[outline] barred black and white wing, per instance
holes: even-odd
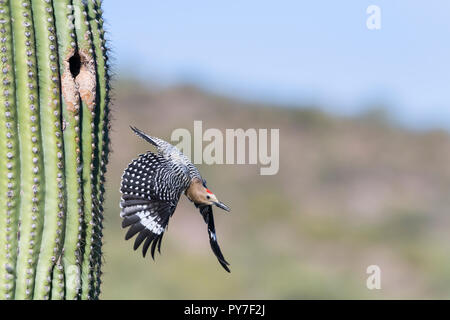
[[[156,247],[157,247],[159,252],[163,235],[167,228],[170,217],[173,215],[179,200],[180,196],[190,183],[190,178],[183,171],[180,167],[170,162],[162,155],[148,152],[130,163],[122,176],[121,189],[122,196],[121,201],[121,211],[120,215],[123,219],[122,224],[123,228],[130,227],[125,238],[127,240],[138,234],[134,243],[134,251],[144,242],[142,249],[143,255],[145,257],[150,244],[153,259]]]

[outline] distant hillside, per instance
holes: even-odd
[[[149,89],[137,83],[117,83],[112,125],[112,153],[107,178],[107,210],[105,217],[106,257],[103,298],[217,298],[274,298],[296,299],[307,298],[450,298],[450,196],[450,136],[444,131],[413,132],[395,127],[377,117],[337,118],[316,110],[259,105],[211,95],[189,87],[170,88],[161,90]],[[125,242],[118,215],[119,185],[123,169],[138,154],[151,149],[149,145],[137,139],[128,127],[134,125],[153,135],[168,139],[175,128],[193,130],[193,120],[202,120],[204,128],[270,128],[280,128],[280,171],[275,176],[260,176],[257,165],[201,165],[200,169],[213,191],[233,209],[229,215],[216,210],[218,236],[225,256],[231,264],[231,276],[224,272],[210,251],[205,225],[193,206],[184,199],[180,203],[162,243],[162,254],[153,261],[132,250],[132,241]],[[373,263],[382,268],[382,291],[369,291],[365,286],[366,268]]]

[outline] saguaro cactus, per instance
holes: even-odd
[[[0,299],[94,299],[99,297],[102,256],[102,239],[103,185],[108,153],[108,124],[109,80],[100,0],[0,0]]]

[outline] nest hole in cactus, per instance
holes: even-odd
[[[78,51],[74,51],[76,52],[70,57],[68,61],[71,74],[73,78],[77,78],[75,77],[80,73],[81,65],[81,59],[79,54]]]

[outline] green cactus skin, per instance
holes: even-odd
[[[36,60],[35,40],[33,26],[31,6],[30,1],[11,1],[10,5],[14,40],[14,59],[16,86],[16,94],[19,126],[20,168],[20,191],[21,195],[20,202],[19,250],[17,260],[15,299],[27,299],[32,298],[34,285],[35,271],[39,250],[40,238],[43,221],[43,183],[42,150],[40,127],[39,102]]]
[[[102,254],[103,186],[109,148],[108,132],[109,128],[109,80],[100,0],[0,0],[0,299],[98,299],[100,294]]]
[[[93,273],[94,269],[93,246],[93,237],[95,218],[95,209],[93,199],[95,195],[94,177],[92,173],[95,147],[95,136],[94,132],[95,126],[94,120],[95,116],[96,98],[96,88],[95,65],[93,54],[91,35],[89,23],[87,19],[87,9],[81,0],[74,0],[73,2],[75,21],[75,28],[79,46],[78,50],[80,57],[80,70],[75,80],[79,88],[81,101],[82,119],[81,128],[82,136],[81,140],[82,142],[83,172],[82,176],[83,184],[84,214],[84,237],[85,241],[82,268],[82,290],[81,295],[82,299],[88,299],[93,298]]]
[[[110,94],[109,81],[110,77],[108,72],[105,33],[103,27],[103,23],[101,5],[101,1],[89,0],[87,5],[89,18],[93,41],[95,59],[97,64],[97,104],[96,125],[98,136],[97,140],[98,142],[97,155],[95,159],[94,172],[97,194],[97,206],[100,213],[96,215],[97,219],[95,223],[94,238],[94,246],[97,259],[95,275],[95,292],[94,296],[98,297],[100,293],[102,256],[101,252],[102,244],[102,229],[103,217],[102,215],[103,209],[104,179],[108,160],[109,148],[109,139],[108,135],[109,129],[109,111],[108,107],[110,99]]]
[[[59,59],[61,79],[62,95],[63,134],[64,140],[65,162],[66,190],[67,195],[66,200],[66,225],[64,246],[63,261],[67,286],[66,291],[66,299],[74,299],[78,298],[81,285],[81,261],[82,257],[81,252],[82,249],[81,236],[83,218],[82,183],[81,176],[79,168],[81,164],[79,104],[79,97],[77,94],[75,81],[70,71],[70,58],[76,53],[76,40],[73,11],[73,8],[69,0],[57,1],[53,2],[55,13],[55,20],[59,49]]]
[[[19,146],[17,126],[16,127],[17,117],[15,95],[15,79],[13,53],[12,51],[13,45],[9,5],[8,1],[2,0],[0,4],[0,69],[2,77],[0,83],[0,299],[12,299],[14,296],[16,260],[17,241],[18,211],[18,205],[17,196],[19,193],[20,182],[19,177]]]
[[[57,45],[52,4],[41,0],[32,0],[32,6],[38,58],[39,86],[39,92],[41,111],[41,124],[45,180],[45,191],[44,208],[45,212],[44,223],[39,260],[37,267],[34,299],[48,299],[51,283],[52,267],[61,254],[61,235],[63,230],[64,216],[64,168],[62,160],[63,155],[61,117],[60,113],[61,105]]]
[[[64,286],[65,288],[64,273],[63,266],[59,260],[55,266],[54,266],[52,278],[52,284],[51,299],[54,300],[60,300],[64,299]]]

